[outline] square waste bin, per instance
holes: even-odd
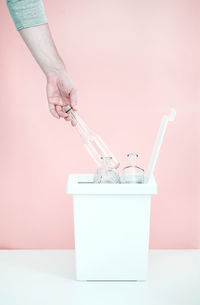
[[[157,193],[157,185],[153,177],[147,183],[141,184],[99,184],[91,183],[93,179],[93,175],[70,175],[68,182],[68,193],[73,194],[75,242],[76,280],[147,280],[149,240],[150,215],[151,195]]]

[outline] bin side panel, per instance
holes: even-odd
[[[78,280],[145,280],[147,277],[149,239],[150,207],[151,195],[74,195],[74,214],[75,236],[76,260],[76,275]]]

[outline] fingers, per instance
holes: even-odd
[[[69,117],[63,118],[67,121],[71,121],[72,126],[76,126],[76,125],[73,120],[70,120],[72,119],[68,116]]]
[[[49,104],[49,108],[50,112],[53,116],[54,117],[58,119],[60,118],[60,117],[56,110],[55,105],[51,104]]]
[[[65,101],[60,97],[62,96],[48,96],[48,100],[50,104],[64,106],[65,105]]]
[[[61,117],[67,120],[68,121],[72,120],[71,119],[68,113],[65,112],[63,108],[65,108],[58,105],[49,104],[49,108],[50,112],[55,118],[60,119],[60,117]]]
[[[76,126],[76,123],[72,120],[71,119],[71,124],[73,127]]]
[[[72,126],[75,126],[76,125],[71,118],[68,113],[65,112],[63,108],[65,108],[58,105],[57,106],[52,104],[49,104],[49,108],[50,112],[53,116],[54,117],[58,119],[60,119],[60,117],[64,118],[67,121],[71,121]]]
[[[64,81],[64,82],[59,80],[58,83],[58,88],[60,95],[64,101],[65,103],[65,105],[70,104],[74,110],[77,110],[77,91],[75,87],[74,86],[71,81],[69,82]]]
[[[73,89],[71,90],[69,95],[70,99],[70,103],[74,110],[77,110],[77,90],[75,88],[71,88]]]
[[[66,111],[63,111],[63,106],[67,104],[67,102],[70,103],[66,100],[68,99],[64,99],[59,96],[53,97],[48,97],[49,107],[51,113],[54,117],[58,118],[63,117],[63,118],[68,116],[69,115],[64,112]]]
[[[61,98],[59,90],[57,86],[56,79],[52,78],[48,78],[47,83],[47,94],[48,102],[51,104],[63,106],[64,105],[63,102],[62,98]]]
[[[68,97],[64,96],[61,97],[61,98],[63,102],[63,106],[65,106],[70,103],[70,101]]]
[[[55,107],[57,112],[60,117],[64,118],[68,118],[69,116],[69,114],[65,112],[63,108],[65,108],[58,105],[56,106]]]
[[[70,93],[69,97],[65,96],[48,97],[49,104],[52,104],[56,106],[62,106],[71,105],[74,110],[77,110],[76,105],[76,100],[77,102],[76,97],[77,99],[76,95],[76,91],[72,91],[72,93]]]
[[[68,75],[66,74],[65,76],[61,75],[60,79],[56,78],[48,78],[47,85],[47,94],[49,106],[49,109],[51,113],[54,117],[58,119],[61,117],[69,121],[71,120],[69,113],[66,113],[65,108],[66,105],[70,105],[73,109],[73,110],[77,110],[77,91]],[[74,123],[71,124],[74,125]]]

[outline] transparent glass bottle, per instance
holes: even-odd
[[[115,169],[119,167],[120,163],[118,161],[100,137],[91,130],[90,130],[86,124],[78,114],[77,112],[73,110],[70,106],[66,106],[66,107],[65,111],[68,112],[74,124],[76,129],[80,136],[84,146],[88,152],[99,168],[101,167],[102,163],[101,157],[105,157],[110,156],[111,158],[109,164],[110,168],[111,168]]]
[[[101,157],[101,165],[94,176],[94,183],[119,183],[120,181],[119,176],[116,170],[112,166],[112,157]]]
[[[120,178],[121,183],[144,183],[144,170],[136,165],[137,163],[138,154],[136,153],[130,153],[127,155],[129,162],[129,166],[124,167],[121,175]]]

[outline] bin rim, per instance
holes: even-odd
[[[92,194],[96,195],[97,194],[102,195],[106,194],[119,195],[125,195],[136,194],[140,195],[155,194],[157,193],[157,184],[153,176],[151,179],[147,182],[149,183],[137,184],[136,183],[130,184],[109,184],[103,183],[105,184],[92,183],[93,179],[93,175],[91,174],[70,174],[68,179],[67,186],[67,193],[72,194],[85,194],[92,195]]]

